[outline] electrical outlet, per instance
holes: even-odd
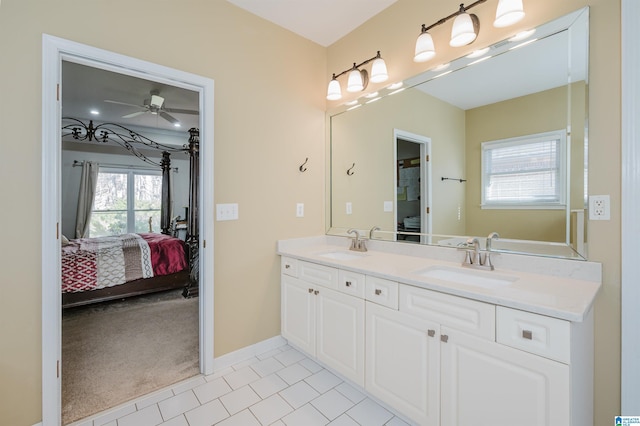
[[[302,203],[297,203],[296,208],[296,217],[304,217],[304,204]]]
[[[346,205],[346,213],[347,215],[351,215],[352,213],[352,204],[351,202],[347,202]]]
[[[610,195],[595,195],[593,196],[589,196],[589,220],[610,220]]]

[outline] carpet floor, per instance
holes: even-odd
[[[68,424],[198,374],[199,370],[198,329],[198,298],[184,299],[179,290],[153,295],[143,296],[122,301],[104,303],[65,310],[62,319],[62,424]]]

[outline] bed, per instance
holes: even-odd
[[[190,282],[188,250],[184,241],[169,235],[152,233],[118,235],[106,237],[75,239],[62,247],[61,265],[62,279],[62,307],[66,308],[167,290],[185,288]]]

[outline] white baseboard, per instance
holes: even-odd
[[[33,425],[34,426],[42,426],[42,422],[38,423]]]
[[[287,341],[282,336],[278,335],[268,339],[215,358],[213,363],[214,369],[214,373],[251,358],[262,353],[264,353],[287,344]]]

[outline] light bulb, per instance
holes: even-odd
[[[363,90],[364,86],[363,77],[361,71],[355,68],[350,72],[348,76],[347,91],[350,92],[358,92]]]
[[[522,0],[499,0],[499,2],[496,11],[496,17],[493,26],[499,28],[506,27],[514,24],[524,18],[525,14],[523,7]]]
[[[386,81],[388,79],[388,75],[386,65],[383,59],[378,57],[374,61],[372,65],[371,72],[370,81],[374,83],[378,83]]]
[[[459,47],[467,45],[474,41],[477,36],[478,21],[476,16],[465,13],[467,12],[462,12],[454,19],[451,35],[450,46],[455,47]]]
[[[338,81],[334,75],[334,77],[330,82],[328,86],[327,96],[327,100],[338,100],[342,98],[340,85]]]

